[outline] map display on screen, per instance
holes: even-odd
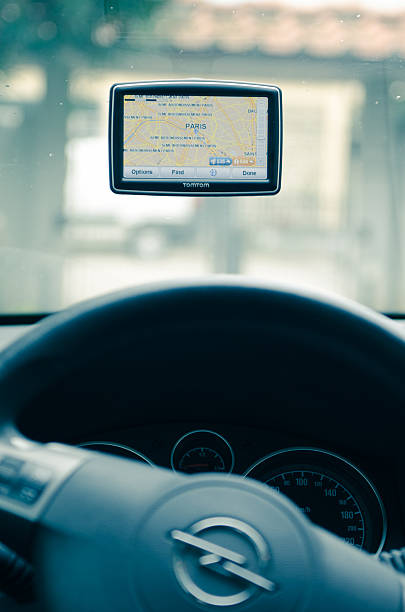
[[[124,95],[123,146],[123,180],[172,180],[205,179],[223,181],[262,181],[267,179],[268,133],[268,97],[250,97],[183,95],[133,95]]]

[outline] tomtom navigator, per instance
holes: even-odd
[[[112,86],[110,94],[110,186],[115,193],[169,195],[177,194],[208,195],[238,195],[275,194],[280,190],[282,123],[281,90],[276,86],[216,81],[161,81],[117,84]]]

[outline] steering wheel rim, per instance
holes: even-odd
[[[402,369],[405,362],[405,342],[385,318],[345,301],[308,294],[298,294],[281,287],[259,287],[231,278],[190,283],[153,285],[92,300],[48,319],[0,355],[0,403],[5,410],[1,421],[0,472],[3,459],[23,463],[18,469],[25,479],[32,477],[32,465],[51,469],[51,475],[33,506],[23,506],[18,499],[0,498],[0,522],[13,529],[0,527],[0,538],[26,553],[25,538],[35,524],[43,596],[56,611],[65,612],[73,607],[85,611],[93,609],[94,601],[84,603],[66,592],[69,583],[57,570],[63,557],[77,587],[91,590],[101,609],[110,610],[114,599],[122,597],[115,605],[116,610],[131,610],[135,601],[139,609],[160,610],[151,581],[158,566],[162,588],[173,608],[186,611],[207,605],[213,608],[248,604],[251,610],[268,610],[271,575],[276,574],[275,610],[294,610],[309,603],[313,612],[323,611],[326,596],[332,601],[330,610],[356,612],[367,606],[370,612],[403,610],[403,588],[397,574],[308,522],[289,501],[263,485],[235,477],[201,476],[189,478],[157,469],[151,474],[148,467],[132,464],[126,460],[59,445],[32,445],[18,434],[17,417],[27,401],[66,371],[66,363],[60,364],[61,355],[68,361],[80,354],[82,360],[97,353],[100,345],[120,337],[130,323],[139,330],[172,328],[189,332],[197,322],[203,331],[228,326],[231,331],[246,323],[246,331],[278,327],[293,334],[315,329],[314,338],[321,343],[326,335],[333,345],[349,353],[357,348],[356,359],[374,363],[376,374],[401,397],[405,397]],[[269,543],[272,554],[263,554],[253,569],[231,551],[241,545],[235,533],[254,541],[256,531]],[[100,539],[105,552],[113,555],[116,545],[131,567],[136,557],[141,578],[135,578],[130,569],[132,588],[128,590],[109,559],[100,558]],[[225,547],[213,549],[201,523],[205,519],[213,520]],[[105,604],[100,597],[100,580],[108,569],[117,578],[117,585],[105,586]],[[78,571],[82,555],[94,568],[94,578]],[[138,482],[140,487],[127,493],[126,484]],[[110,496],[105,495],[106,474],[109,474]],[[78,557],[73,543],[82,547]],[[17,527],[20,537],[10,537]],[[202,545],[205,554],[194,554]],[[280,547],[280,532],[286,545]],[[224,572],[228,583],[221,583]],[[311,588],[304,587],[311,578]],[[24,377],[25,385],[17,384]]]
[[[57,358],[63,357],[66,364],[66,355],[81,354],[93,342],[108,342],[109,336],[119,333],[128,325],[165,327],[197,320],[202,324],[222,323],[232,321],[237,325],[250,319],[265,325],[275,320],[280,327],[298,320],[300,329],[317,329],[318,333],[342,340],[350,346],[365,346],[367,351],[373,351],[376,358],[383,366],[387,376],[402,394],[405,390],[401,375],[405,364],[405,341],[391,321],[367,308],[335,295],[308,290],[299,292],[286,285],[259,285],[237,277],[216,278],[150,284],[113,293],[83,302],[49,317],[14,343],[0,355],[0,430],[16,433],[15,422],[23,403],[61,374]],[[23,372],[25,377],[24,388],[14,382]]]

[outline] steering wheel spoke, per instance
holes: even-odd
[[[85,460],[85,454],[75,449],[56,444],[47,446],[29,442],[21,438],[14,438],[14,443],[8,443],[0,440],[0,540],[5,544],[26,558],[30,558],[35,525],[43,514],[45,509],[62,485]]]

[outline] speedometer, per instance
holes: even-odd
[[[384,544],[386,528],[385,514],[381,499],[376,489],[369,479],[355,466],[344,458],[324,450],[309,448],[291,448],[276,452],[261,459],[247,471],[245,475],[262,481],[279,492],[288,496],[310,520],[332,532],[356,547],[373,552],[379,552]]]
[[[291,500],[295,502],[303,513],[315,523],[320,525],[324,524],[329,530],[343,538],[347,542],[360,548],[364,547],[366,518],[359,502],[343,484],[327,474],[309,470],[293,470],[280,473],[269,478],[266,483],[276,490],[287,495]]]

